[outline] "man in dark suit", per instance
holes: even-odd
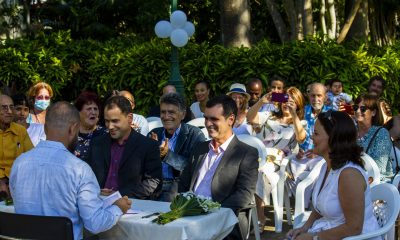
[[[187,164],[190,155],[193,149],[201,142],[205,141],[204,135],[200,129],[194,126],[188,125],[182,122],[186,113],[186,105],[183,97],[177,93],[170,93],[163,95],[160,99],[160,115],[163,126],[155,129],[148,135],[152,138],[160,143],[160,156],[162,160],[163,172],[163,186],[162,193],[159,200],[164,201],[172,201],[177,194],[179,177],[184,168]]]
[[[105,124],[109,131],[109,134],[100,136],[92,140],[91,146],[89,152],[88,163],[95,174],[101,188],[101,194],[108,195],[118,190],[121,194],[130,197],[142,199],[155,199],[158,195],[161,189],[162,173],[159,152],[159,148],[157,142],[138,133],[131,128],[132,119],[131,106],[129,101],[124,96],[113,96],[106,101],[104,111]]]
[[[237,112],[237,108],[235,103],[229,96],[223,95],[209,100],[206,105],[206,109],[204,114],[206,127],[212,140],[198,145],[191,156],[188,164],[185,168],[182,174],[179,185],[179,191],[182,192],[191,190],[197,195],[209,197],[218,202],[224,207],[230,208],[238,215],[239,223],[228,237],[228,239],[238,239],[245,238],[248,220],[244,212],[240,212],[241,209],[249,206],[253,199],[257,180],[258,166],[258,154],[256,149],[244,143],[240,142],[233,133],[232,128],[234,124]]]

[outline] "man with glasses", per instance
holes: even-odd
[[[12,100],[9,96],[5,95],[0,95],[0,200],[5,199],[10,197],[9,192],[8,185],[8,181],[10,173],[11,167],[15,159],[21,154],[33,148],[33,145],[25,128],[22,126],[13,122],[12,122],[14,117],[13,115],[14,105]]]

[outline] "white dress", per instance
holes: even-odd
[[[198,102],[194,102],[190,107],[190,109],[194,116],[194,118],[202,118],[203,116],[203,112],[201,112],[200,105],[200,103]]]
[[[324,178],[324,174],[320,174],[313,191],[312,198],[312,202],[315,209],[322,217],[314,222],[312,226],[307,232],[318,232],[333,228],[345,223],[345,217],[339,201],[338,183],[341,172],[346,168],[354,168],[361,172],[367,186],[365,190],[364,197],[365,197],[364,218],[362,233],[367,233],[376,231],[379,227],[377,220],[373,213],[373,203],[371,197],[371,193],[367,178],[367,172],[359,166],[349,161],[346,165],[339,169],[330,171],[321,190],[322,183]],[[321,173],[326,172],[326,164],[324,164],[321,170]],[[373,239],[375,240],[382,239],[378,237]]]
[[[34,146],[35,146],[42,140],[46,140],[46,135],[44,131],[44,124],[34,123],[30,123],[28,129],[27,127],[27,131],[33,145]]]

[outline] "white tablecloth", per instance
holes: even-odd
[[[185,217],[176,220],[165,225],[161,225],[151,222],[157,217],[143,218],[141,217],[156,212],[166,212],[170,210],[169,207],[170,203],[145,200],[139,200],[133,199],[132,209],[136,211],[141,211],[137,214],[131,214],[123,215],[116,225],[111,229],[98,235],[100,239],[125,240],[131,239],[144,240],[150,239],[173,240],[186,240],[184,239],[199,240],[222,239],[230,233],[237,222],[237,218],[232,210],[227,208],[222,208],[212,213],[206,215]],[[0,202],[0,211],[7,212],[14,212],[14,206],[5,206],[5,202]]]

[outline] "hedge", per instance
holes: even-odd
[[[168,82],[170,69],[170,40],[154,39],[149,42],[137,42],[134,35],[103,42],[88,40],[72,40],[68,31],[48,35],[44,34],[34,39],[20,39],[6,41],[0,45],[0,82],[9,85],[14,81],[19,91],[26,91],[33,82],[43,80],[52,85],[56,93],[56,98],[71,101],[84,89],[96,90],[102,97],[110,89],[128,89],[134,93],[137,104],[137,110],[143,114],[147,112],[150,106],[156,103],[162,86]],[[250,48],[225,48],[219,45],[200,44],[190,43],[180,50],[180,67],[185,86],[185,92],[189,102],[193,95],[195,82],[200,79],[210,80],[213,93],[218,94],[227,92],[230,84],[234,82],[244,82],[251,77],[258,77],[267,85],[268,79],[275,74],[287,78],[288,86],[293,85],[304,90],[307,84],[318,81],[323,82],[334,77],[341,79],[344,83],[345,92],[355,96],[366,90],[369,77],[380,74],[388,81],[385,95],[397,113],[400,103],[399,96],[400,56],[400,42],[384,48],[371,47],[363,44],[350,46],[339,45],[333,42],[325,42],[315,39],[302,42],[294,42],[282,45],[264,41]]]

